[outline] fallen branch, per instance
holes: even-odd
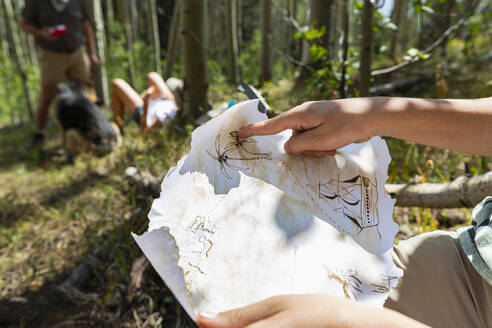
[[[415,75],[417,76],[412,76],[400,79],[390,82],[372,87],[370,88],[369,92],[371,96],[389,96],[396,92],[402,92],[406,91],[419,84],[429,82],[433,79],[432,75]]]
[[[57,290],[65,295],[69,299],[74,302],[85,303],[97,299],[97,295],[92,293],[93,294],[86,294],[79,290],[79,287],[90,278],[93,274],[93,268],[100,259],[103,253],[101,249],[95,249],[92,253],[87,256],[82,263],[75,268],[71,273],[68,278],[56,287]]]
[[[393,197],[396,198],[396,206],[411,206],[435,208],[473,207],[487,196],[492,194],[492,171],[483,175],[470,177],[461,176],[449,183],[421,183],[399,184],[389,184],[385,186],[386,191]]]
[[[470,177],[462,176],[449,183],[420,183],[398,184],[389,184],[385,185],[386,191],[394,198],[396,198],[396,206],[407,207],[411,206],[433,208],[444,208],[473,207],[487,196],[492,196],[492,171],[483,175]],[[135,168],[137,172],[129,176],[138,186],[150,191],[154,195],[159,195],[161,183],[160,179],[145,172],[145,178],[141,178],[140,172]],[[134,171],[133,168],[131,170],[127,169],[127,171]]]

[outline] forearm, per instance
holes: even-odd
[[[31,34],[36,37],[43,37],[43,33],[42,29],[39,29],[29,24],[25,19],[21,19],[20,23],[19,24],[22,30],[24,30],[26,33]]]
[[[341,320],[343,322],[341,326],[349,328],[366,327],[389,328],[422,328],[429,327],[423,324],[395,311],[384,308],[376,308],[359,303],[352,303],[340,309],[341,313],[339,315],[346,318]],[[358,313],[355,316],[354,313]]]
[[[83,32],[86,40],[86,45],[87,49],[90,54],[94,54],[96,53],[96,49],[94,39],[94,35],[92,27],[88,21],[82,23]]]
[[[372,135],[390,136],[427,145],[450,149],[470,153],[492,156],[492,97],[472,100],[456,99],[441,100],[427,99],[376,97],[374,98],[365,98],[370,100],[370,119],[366,120]]]

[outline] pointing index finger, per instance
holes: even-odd
[[[238,137],[243,138],[248,138],[252,136],[256,136],[271,135],[279,133],[287,129],[298,129],[299,121],[296,117],[297,113],[293,111],[289,111],[281,114],[271,119],[266,120],[261,122],[254,123],[246,126],[238,130]]]

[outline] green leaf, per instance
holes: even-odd
[[[398,31],[398,26],[392,22],[388,22],[390,23],[387,23],[384,27],[388,29],[396,31],[397,29]]]
[[[417,55],[421,52],[418,49],[414,48],[410,48],[407,52],[408,55],[412,57],[418,56]]]
[[[324,26],[319,30],[317,29],[311,29],[304,33],[304,37],[308,40],[311,40],[316,39],[321,37],[325,34],[326,30]]]
[[[328,49],[318,45],[312,45],[310,48],[310,53],[311,59],[314,63],[315,62],[328,55]]]

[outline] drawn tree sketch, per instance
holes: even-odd
[[[205,274],[200,267],[200,263],[203,257],[208,257],[209,253],[212,248],[214,244],[215,239],[215,235],[218,230],[215,224],[210,222],[209,218],[202,216],[197,215],[190,223],[185,229],[187,231],[193,234],[195,242],[191,244],[188,250],[190,255],[189,258],[189,263],[190,267],[194,268],[200,272],[200,273]]]
[[[357,300],[359,295],[363,293],[362,287],[362,282],[358,276],[358,272],[354,270],[349,269],[344,271],[340,269],[335,274],[329,269],[325,266],[326,271],[327,270],[329,278],[338,281],[342,286],[345,298],[351,300]]]
[[[340,213],[358,227],[360,233],[363,229],[371,227],[377,227],[379,223],[377,204],[378,195],[377,194],[377,182],[372,182],[370,178],[359,175],[352,178],[341,181],[338,177],[323,183],[319,182],[316,187],[311,186],[314,192],[318,193],[318,197],[331,207],[336,212]],[[381,238],[380,232],[377,230],[380,238]]]
[[[389,293],[392,287],[392,282],[400,280],[400,278],[399,277],[389,276],[383,276],[381,284],[377,284],[371,283],[371,285],[373,288],[372,292],[377,293]]]
[[[240,139],[237,135],[237,131],[231,131],[229,134],[229,141],[221,150],[220,135],[219,133],[215,140],[215,153],[213,154],[207,150],[208,155],[219,163],[221,171],[226,178],[232,179],[227,170],[227,168],[235,170],[242,169],[235,165],[231,164],[231,162],[266,160],[272,160],[271,153],[268,152],[264,153],[248,150],[247,145],[256,143],[257,142],[249,138],[247,139]],[[232,156],[234,152],[236,155]]]

